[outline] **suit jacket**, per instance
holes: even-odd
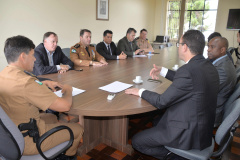
[[[172,83],[164,93],[160,94],[145,90],[143,92],[141,97],[159,109],[167,108],[157,126],[159,129],[158,138],[159,136],[159,142],[163,145],[186,150],[193,149],[203,149],[210,146],[212,142],[212,136],[217,100],[217,96],[219,85],[219,80],[216,68],[207,60],[201,55],[196,55],[186,64],[179,68],[176,72],[169,70],[166,76],[167,79],[172,80]]]
[[[221,124],[223,115],[222,111],[225,103],[232,93],[236,84],[237,77],[236,76],[236,71],[234,66],[232,62],[229,58],[230,57],[226,56],[215,63],[214,65],[216,68],[218,72],[220,83],[217,101],[217,107],[216,112],[215,125],[217,125]]]
[[[117,53],[117,48],[114,42],[111,42],[110,44],[110,48],[112,52],[112,56],[110,53],[109,54],[107,48],[104,42],[101,42],[97,44],[96,49],[98,53],[102,55],[105,59],[112,60],[117,59],[118,54]]]
[[[57,72],[57,68],[56,65],[60,65],[61,63],[65,65],[69,65],[71,68],[72,70],[73,66],[73,62],[67,57],[65,55],[62,51],[60,47],[58,45],[53,55],[53,58],[54,66],[49,66],[49,61],[47,53],[45,48],[44,47],[43,43],[41,43],[35,48],[35,52],[34,55],[36,59],[36,60],[34,63],[33,74],[37,75],[41,75],[46,74],[55,73]]]
[[[119,41],[117,47],[120,54],[122,51],[129,56],[133,56],[133,52],[134,52],[138,49],[139,49],[135,40],[132,42],[132,48],[131,46],[126,36],[124,37],[120,40]]]

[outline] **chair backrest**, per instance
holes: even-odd
[[[159,45],[159,49],[162,49],[166,47],[163,45]]]
[[[22,134],[17,127],[12,121],[1,107],[0,105],[0,155],[4,157],[6,159],[20,159],[24,149],[24,139]]]
[[[227,53],[228,52],[232,55],[235,49],[234,47],[230,47],[227,49]]]
[[[233,102],[233,103],[229,105],[231,106],[227,106],[228,108],[229,109],[224,112],[223,120],[224,119],[222,123],[219,127],[217,131],[215,136],[215,140],[218,145],[221,145],[223,141],[227,139],[226,138],[225,136],[229,135],[229,132],[230,130],[237,120],[240,114],[240,100],[239,98]]]
[[[172,42],[171,44],[170,42],[166,44],[168,46],[166,47],[171,47],[172,46]]]
[[[95,48],[96,50],[96,45],[97,44],[93,43],[92,44]]]
[[[236,87],[235,85],[235,89],[232,94],[228,99],[224,105],[224,113],[228,113],[230,112],[229,107],[240,95],[240,83],[237,83]],[[227,114],[224,115],[226,116]]]
[[[69,58],[70,58],[70,48],[62,48],[62,52]]]

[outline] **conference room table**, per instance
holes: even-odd
[[[172,82],[162,77],[160,77],[161,82],[148,82],[150,70],[153,68],[153,64],[160,65],[170,69],[176,64],[180,66],[185,63],[178,58],[178,52],[177,47],[173,46],[162,49],[156,49],[154,55],[145,57],[129,57],[125,60],[108,60],[108,65],[100,67],[96,67],[92,66],[88,67],[82,67],[83,71],[78,71],[72,70],[62,74],[55,73],[42,76],[41,77],[49,78],[64,84],[68,84],[74,87],[85,90],[85,92],[73,97],[73,105],[69,112],[71,114],[79,115],[79,122],[84,128],[83,142],[78,150],[78,155],[83,155],[99,144],[104,143],[128,154],[131,154],[133,150],[130,144],[128,144],[128,125],[129,115],[144,113],[156,110],[156,108],[144,100],[139,97],[131,95],[127,95],[124,91],[117,93],[113,100],[107,100],[108,92],[98,89],[101,87],[109,84],[115,81],[119,81],[124,83],[131,84],[136,88],[144,88],[161,94],[167,89]],[[142,77],[143,83],[135,84],[133,81],[137,75]]]

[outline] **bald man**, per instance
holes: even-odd
[[[208,42],[208,59],[212,61],[212,63],[216,68],[218,72],[219,76],[219,80],[220,82],[218,95],[216,113],[215,122],[214,126],[216,127],[220,125],[222,121],[223,113],[223,107],[225,103],[233,91],[234,88],[236,83],[236,72],[233,64],[228,56],[227,57],[226,51],[228,47],[228,41],[226,38],[222,37],[215,37]]]

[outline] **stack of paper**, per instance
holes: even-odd
[[[85,90],[77,89],[79,88],[71,87],[73,88],[72,92],[72,96],[74,96],[82,93],[86,91]],[[59,90],[59,91],[54,92],[58,97],[62,97],[62,92],[61,91],[63,90]]]

